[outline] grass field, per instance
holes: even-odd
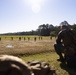
[[[54,36],[51,41],[50,37],[42,37],[42,41],[41,39],[40,41],[38,36],[5,36],[1,36],[0,47],[0,54],[7,54],[16,55],[20,57],[21,59],[25,60],[25,62],[32,60],[39,61],[37,60],[41,61],[45,61],[49,63],[52,68],[56,69],[57,75],[76,75],[76,69],[73,69],[69,68],[65,65],[57,61],[58,56],[54,50],[54,47],[53,46],[55,42],[56,38]],[[34,37],[36,37],[36,41],[35,42]],[[19,37],[21,37],[21,40],[19,40]],[[30,37],[30,40],[28,40],[28,37]],[[10,38],[13,37],[13,40]],[[24,41],[24,37],[26,38]]]
[[[2,36],[1,38],[0,45],[0,54],[11,54],[15,55],[22,54],[33,54],[43,52],[49,51],[53,51],[54,50],[53,46],[55,39],[54,37],[51,41],[50,38],[51,37],[43,37],[42,40],[39,40],[38,36],[26,36],[26,40],[24,40],[24,36],[20,38],[22,39],[20,41],[19,38],[21,36],[17,37],[19,36],[14,36],[12,41],[11,39],[11,36],[6,36],[8,37],[3,36],[5,37]],[[35,42],[34,37],[36,37],[37,38]],[[28,40],[28,37],[30,37],[30,40]]]

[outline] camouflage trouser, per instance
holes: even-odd
[[[64,52],[64,46],[61,44],[54,44],[54,48],[57,54],[65,53]]]

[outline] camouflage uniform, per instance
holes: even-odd
[[[69,34],[70,33],[70,29],[64,29],[60,31],[58,35],[58,37],[56,41],[56,44],[54,44],[54,47],[57,54],[59,55],[61,61],[62,60],[64,59],[62,55],[63,51],[66,55],[69,55],[70,54],[69,49],[70,47],[70,49],[75,48],[74,44],[72,40],[72,36],[71,38]],[[72,53],[74,53],[73,51]],[[68,51],[67,52],[67,50],[68,50]]]

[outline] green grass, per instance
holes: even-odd
[[[28,55],[20,56],[18,56],[26,62],[29,61],[33,61],[31,60],[36,61],[44,61],[48,62],[53,69],[56,69],[57,75],[76,75],[76,69],[72,69],[68,67],[64,64],[60,62],[57,61],[58,55],[54,52],[48,52],[44,53],[41,53],[32,55]]]

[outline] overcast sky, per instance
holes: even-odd
[[[69,24],[73,24],[76,23],[76,0],[0,0],[0,33],[15,32],[24,31],[28,31],[35,30],[37,29],[39,25],[43,24],[47,24],[47,23],[49,24],[58,25],[63,21],[65,20],[68,21]]]

